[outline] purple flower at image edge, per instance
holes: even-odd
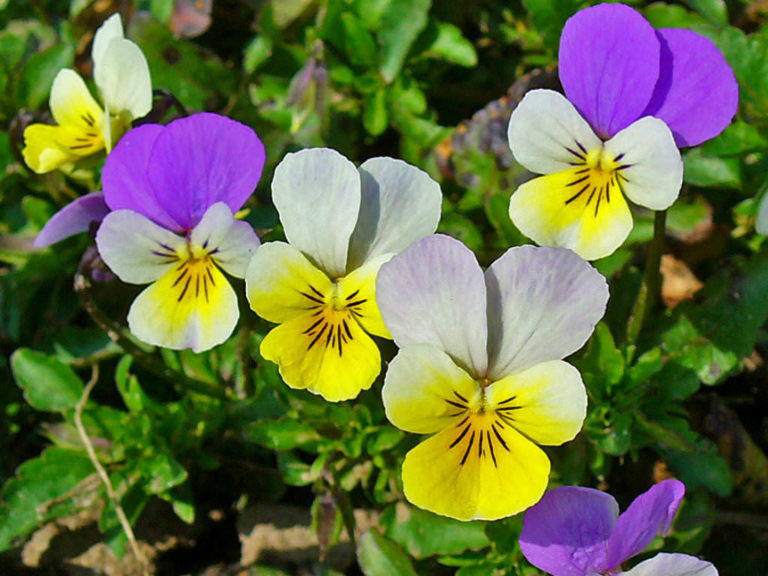
[[[620,566],[627,560],[643,551],[657,535],[667,535],[685,492],[685,486],[678,480],[666,480],[655,485],[635,499],[624,513],[620,515],[617,502],[611,495],[595,489],[573,486],[555,488],[544,495],[540,502],[526,512],[520,539],[520,547],[526,559],[538,568],[554,576],[582,576],[626,574],[632,576],[717,576],[717,571],[712,564],[684,554],[658,554],[623,573]]]

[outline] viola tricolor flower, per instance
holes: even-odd
[[[768,235],[768,194],[765,194],[760,202],[755,222],[755,228],[758,233],[764,235]]]
[[[236,220],[234,216],[257,186],[265,160],[264,147],[255,132],[247,126],[218,115],[204,113],[173,121],[167,126],[145,124],[128,132],[108,157],[102,175],[105,200],[111,211],[101,223],[95,239],[99,253],[111,270],[124,282],[135,284],[152,283],[133,302],[128,315],[129,328],[136,337],[147,343],[174,349],[190,348],[198,353],[225,341],[233,331],[239,316],[237,296],[222,271],[241,279],[244,275],[251,255],[260,242],[249,223]]]
[[[693,146],[719,134],[730,122],[738,106],[738,85],[724,57],[710,40],[686,29],[654,29],[636,10],[621,4],[605,4],[582,10],[567,21],[560,40],[559,73],[565,96],[550,90],[534,90],[526,94],[511,116],[508,133],[509,143],[516,160],[529,171],[543,175],[520,186],[510,200],[509,215],[517,227],[538,244],[568,247],[589,261],[606,256],[619,248],[634,225],[627,200],[653,210],[665,210],[677,199],[682,184],[683,166],[677,146]]]
[[[554,576],[615,576],[622,574],[629,576],[717,576],[717,571],[712,564],[684,554],[659,554],[623,573],[620,566],[627,560],[643,551],[657,535],[664,535],[668,532],[685,492],[684,484],[676,480],[665,480],[637,497],[625,512],[620,515],[616,500],[610,495],[595,489],[571,486],[556,488],[545,494],[541,501],[526,512],[520,539],[520,548],[526,558],[536,567]]]
[[[130,127],[133,120],[145,116],[152,109],[152,92],[149,68],[141,49],[134,43],[124,37],[122,22],[118,13],[106,20],[96,32],[92,46],[93,76],[103,105],[103,109],[92,96],[82,78],[73,69],[62,69],[53,81],[49,103],[52,115],[57,125],[31,124],[24,132],[25,145],[23,155],[26,163],[35,173],[46,173],[104,149],[109,152],[117,141]]]
[[[377,283],[377,299],[384,321],[400,350],[389,366],[382,391],[387,418],[399,428],[412,433],[433,435],[407,453],[401,471],[406,499],[423,509],[462,520],[480,519],[491,520],[512,515],[534,504],[546,490],[551,462],[539,445],[559,445],[574,438],[582,426],[588,402],[579,370],[561,360],[584,345],[605,310],[609,292],[604,278],[574,253],[564,249],[527,246],[511,248],[483,273],[473,253],[457,240],[439,234],[419,241],[382,267]]]
[[[381,370],[380,350],[369,334],[389,338],[375,301],[375,279],[381,265],[413,242],[434,232],[439,222],[442,196],[439,185],[424,172],[402,161],[384,157],[370,159],[357,168],[339,153],[329,149],[308,149],[287,155],[276,168],[272,186],[273,201],[279,213],[288,242],[270,242],[260,247],[253,256],[246,275],[246,291],[251,308],[260,316],[279,325],[267,334],[260,346],[262,357],[278,364],[282,378],[291,388],[306,389],[331,401],[351,399],[370,387]]]

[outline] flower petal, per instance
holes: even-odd
[[[486,291],[482,272],[473,253],[459,241],[444,235],[433,235],[418,241],[381,267],[377,282],[377,300],[384,322],[398,346],[402,348],[417,343],[430,344],[444,351],[474,377],[484,376],[487,369],[487,350]]]
[[[310,257],[325,272],[333,278],[345,275],[349,242],[357,221],[361,200],[360,176],[354,165],[334,149],[316,148],[287,154],[276,168],[272,184],[272,196],[289,242]]]
[[[694,146],[718,135],[729,125],[738,108],[739,88],[733,72],[720,51],[711,40],[692,31],[683,29],[662,29],[656,31],[661,44],[661,64],[659,80],[651,100],[643,114],[654,116],[664,121],[673,132],[677,146]]]
[[[534,504],[541,496],[546,488],[550,466],[549,460],[542,450],[528,439],[511,429],[504,430],[504,444],[499,443],[489,428],[481,420],[474,426],[452,426],[425,440],[407,453],[402,470],[403,487],[406,498],[416,506],[438,514],[462,520],[494,520],[515,514]]]
[[[278,364],[280,373],[286,384],[292,388],[305,389],[333,402],[355,398],[362,390],[370,388],[382,368],[379,350],[374,342],[348,314],[343,317],[326,309],[322,323],[318,324],[318,316],[308,313],[279,325],[268,333],[261,343],[260,351],[264,358]]]
[[[92,223],[101,221],[110,211],[105,202],[103,192],[91,192],[79,198],[69,204],[56,213],[46,224],[35,239],[34,246],[43,247],[53,244],[78,233],[87,231]]]
[[[677,199],[682,185],[683,175],[683,163],[671,132],[661,119],[646,116],[620,132],[605,144],[606,154],[621,158],[620,162],[626,167],[621,169],[623,191],[630,200],[642,206],[655,210],[665,210]]]
[[[391,258],[392,254],[384,254],[373,258],[343,278],[338,280],[339,292],[344,295],[344,302],[367,333],[392,340],[392,337],[384,324],[381,314],[376,301],[376,279],[381,266]]]
[[[425,172],[400,160],[384,157],[367,160],[359,168],[362,186],[362,199],[356,227],[351,237],[347,270],[353,270],[371,258],[385,254],[397,254],[413,242],[435,232],[440,218],[442,197],[440,186]]]
[[[525,513],[520,540],[520,548],[527,560],[539,569],[555,576],[585,576],[594,572],[602,572],[606,567],[606,544],[618,516],[618,504],[612,496],[595,489],[573,486],[563,486],[547,492],[539,502]]]
[[[445,429],[463,418],[466,412],[459,405],[466,404],[478,394],[480,387],[465,371],[457,366],[445,352],[431,345],[425,344],[415,344],[400,350],[388,367],[382,392],[382,398],[387,417],[392,424],[405,431],[420,434],[432,434]]]
[[[331,291],[332,283],[324,273],[317,268],[298,250],[289,244],[281,242],[269,242],[259,247],[252,257],[246,272],[246,293],[251,309],[258,315],[271,322],[280,323],[305,315],[308,311],[325,302],[326,295]]]
[[[623,572],[624,576],[718,576],[718,572],[714,565],[710,563],[689,555],[679,554],[660,553],[652,558],[644,561],[634,567],[630,570]]]
[[[252,254],[259,245],[259,239],[251,226],[246,222],[235,220],[230,208],[224,203],[219,202],[210,207],[190,235],[190,241],[193,246],[200,246],[209,252],[215,263],[232,276],[243,279]]]
[[[124,282],[138,284],[152,282],[161,278],[178,262],[179,256],[187,250],[185,240],[154,223],[142,215],[129,210],[118,210],[110,213],[104,218],[96,236],[96,244],[102,258],[112,271]]]
[[[106,108],[113,115],[121,117],[121,122],[126,124],[135,119],[144,117],[152,110],[152,89],[150,73],[146,58],[140,48],[128,39],[116,38],[111,40],[101,59],[94,62],[94,79]]]
[[[621,4],[603,4],[581,10],[566,22],[560,39],[559,74],[566,95],[601,138],[607,139],[639,118],[651,99],[659,74],[660,45],[653,28],[636,10]]]
[[[95,69],[101,65],[105,53],[113,39],[124,39],[124,31],[120,13],[115,13],[104,21],[95,33],[92,46],[91,54]],[[96,73],[94,69],[94,77]]]
[[[585,388],[578,370],[566,362],[556,360],[542,363],[492,383],[486,390],[490,407],[508,424],[538,444],[545,445],[558,445],[571,440],[580,432],[586,414],[587,400]]]
[[[632,217],[628,206],[617,186],[612,186],[612,193],[605,195],[602,188],[595,194],[585,189],[579,190],[575,185],[579,180],[578,167],[569,170],[533,179],[520,186],[513,194],[510,201],[509,214],[515,225],[527,236],[540,245],[569,248],[586,260],[593,260],[610,255],[623,243],[632,228]]]
[[[150,155],[147,170],[147,178],[161,207],[186,230],[190,230],[196,226],[208,208],[217,202],[225,202],[233,213],[237,212],[254,190],[260,178],[265,161],[264,146],[254,131],[249,127],[225,117],[210,113],[200,113],[173,121],[158,135]]]
[[[629,558],[643,551],[658,534],[664,535],[668,532],[685,492],[685,487],[682,482],[674,479],[669,479],[652,486],[649,490],[637,497],[628,508],[618,519],[612,534],[608,542],[608,560],[610,568],[617,567]]]
[[[768,235],[768,194],[765,194],[760,202],[755,222],[755,228],[758,233],[764,235]]]
[[[225,277],[210,260],[188,261],[167,271],[164,275],[139,294],[133,303],[128,315],[128,322],[131,332],[139,339],[150,344],[172,349],[183,349],[190,348],[195,352],[205,351],[227,340],[235,328],[239,315],[237,296]],[[179,282],[185,269],[185,281]],[[202,284],[205,289],[197,289]]]
[[[516,161],[530,171],[540,174],[548,174],[570,169],[577,162],[581,162],[588,152],[603,145],[592,129],[570,102],[562,94],[549,90],[538,89],[528,92],[512,113],[508,128],[508,141]]]
[[[499,379],[545,361],[562,359],[581,348],[592,333],[596,324],[604,314],[609,295],[607,283],[602,275],[571,251],[557,248],[539,248],[531,246],[523,246],[510,249],[486,270],[485,277],[488,293],[489,354],[490,360],[489,373],[492,379]]]
[[[58,72],[52,85],[49,104],[54,119],[58,125],[74,128],[83,133],[83,137],[89,137],[95,140],[101,137],[101,132],[103,121],[103,111],[91,94],[82,78],[72,69],[63,69]]]
[[[147,179],[147,167],[154,144],[158,136],[166,128],[155,124],[145,124],[128,132],[108,156],[102,174],[103,189],[108,206],[113,210],[125,209],[138,212],[163,227],[181,233],[185,229],[159,203]]]
[[[69,147],[80,143],[76,139],[82,136],[79,130],[68,127],[54,126],[42,124],[32,124],[24,129],[24,147],[22,152],[26,165],[37,174],[43,174],[57,169],[68,163],[73,162],[79,158]],[[99,150],[98,146],[94,146],[93,151]]]

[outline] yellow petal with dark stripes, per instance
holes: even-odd
[[[191,348],[196,352],[207,350],[223,342],[232,334],[239,316],[237,296],[226,278],[209,259],[199,260],[190,259],[175,266],[147,288],[136,298],[129,312],[128,321],[132,333],[147,343],[173,349]]]
[[[260,349],[263,358],[278,364],[280,373],[286,383],[292,388],[305,389],[322,396],[329,401],[340,401],[356,397],[361,390],[369,388],[379,373],[381,367],[380,354],[377,346],[361,327],[349,310],[337,310],[331,307],[321,307],[314,311],[281,324],[268,333],[262,342]]]
[[[376,301],[376,280],[380,267],[393,256],[391,255],[384,255],[375,258],[356,269],[338,281],[340,294],[346,307],[350,310],[357,320],[367,332],[384,338],[393,339],[385,326]]]
[[[416,506],[438,514],[462,520],[493,520],[516,514],[535,504],[543,495],[548,482],[550,463],[545,453],[531,441],[504,423],[491,412],[471,413],[454,425],[425,440],[406,455],[402,470],[403,485],[406,498]]]

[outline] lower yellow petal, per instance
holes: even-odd
[[[55,126],[40,124],[32,124],[25,129],[24,134],[25,146],[22,152],[26,163],[35,172],[41,174],[60,168],[62,165],[73,162],[81,157],[98,152],[104,148],[104,143],[99,132],[93,131],[84,131],[80,129],[67,126]]]
[[[519,187],[510,200],[509,214],[514,223],[521,231],[540,245],[569,248],[587,260],[594,260],[611,254],[623,243],[632,228],[632,218],[629,208],[618,183],[622,176],[616,173],[609,181],[602,176],[591,176],[583,171],[592,169],[576,167],[562,172],[536,178]]]
[[[261,343],[260,351],[264,358],[278,364],[281,375],[288,386],[298,389],[306,389],[322,396],[329,401],[339,401],[354,398],[364,389],[369,389],[381,369],[380,353],[377,346],[354,319],[349,311],[325,307],[288,321],[271,330]]]
[[[460,422],[425,440],[408,453],[403,464],[402,475],[405,497],[414,504],[429,511],[461,520],[493,520],[513,515],[535,504],[542,496],[547,486],[550,464],[544,452],[532,442],[488,413],[476,413],[468,416]]]
[[[237,296],[226,278],[209,260],[189,260],[175,266],[142,292],[132,304],[128,317],[128,322],[132,333],[139,339],[151,344],[173,349],[191,349],[196,352],[207,350],[223,342],[232,334],[239,316]]]
[[[385,326],[376,302],[376,280],[380,267],[391,258],[391,254],[377,257],[361,266],[338,281],[340,292],[344,297],[346,306],[353,311],[356,318],[367,332],[388,339],[393,339]]]

